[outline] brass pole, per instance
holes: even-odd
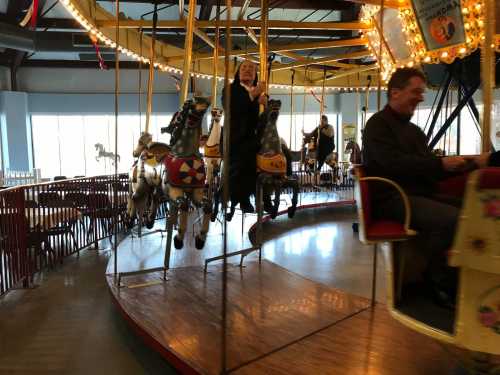
[[[152,109],[152,98],[154,78],[154,72],[155,50],[155,39],[157,19],[157,5],[156,2],[154,6],[153,23],[153,29],[151,37],[150,53],[149,70],[148,84],[147,91],[147,104],[146,119],[145,132],[147,133],[149,132],[150,120]]]
[[[380,26],[378,29],[380,42],[379,49],[379,55],[378,62],[379,66],[378,73],[378,80],[377,103],[377,111],[381,111],[381,102],[382,80],[382,68],[383,48],[383,44],[382,39],[385,37],[383,36],[384,30],[384,22],[385,0],[381,0],[380,21]]]
[[[190,70],[192,58],[192,53],[193,37],[195,20],[196,0],[190,0],[189,4],[189,8],[187,22],[184,51],[183,78],[181,88],[179,95],[179,107],[181,107],[187,98],[188,94],[188,90],[190,78]]]
[[[219,46],[220,32],[219,28],[220,18],[220,6],[218,3],[216,14],[216,24],[214,42],[215,44],[213,52],[213,68],[212,72],[213,76],[212,85],[212,98],[211,103],[213,108],[216,107],[217,99],[217,76],[218,72]]]
[[[230,189],[229,182],[229,176],[230,162],[229,158],[230,150],[230,130],[231,112],[230,108],[231,98],[231,88],[229,79],[230,59],[230,55],[225,53],[224,62],[225,69],[224,72],[224,87],[225,93],[223,107],[225,109],[224,118],[223,156],[224,167],[222,173],[223,187],[223,200],[222,204],[224,216],[223,227],[223,264],[222,287],[222,319],[221,341],[222,345],[221,358],[221,374],[225,374],[227,370],[227,337],[226,333],[227,325],[227,238],[227,206],[229,198],[229,193]],[[226,50],[230,50],[232,45],[231,36],[231,10],[232,4],[231,0],[226,0],[226,19],[225,28]]]
[[[320,108],[320,116],[323,116],[324,112],[325,91],[326,73],[326,68],[324,68],[323,76],[322,89],[321,99]],[[318,138],[319,140],[319,137]]]
[[[494,42],[495,18],[495,4],[494,0],[485,0],[484,31],[485,40],[481,50],[482,87],[483,91],[483,106],[482,137],[481,152],[489,152],[491,149],[491,127],[492,123],[491,114],[493,98],[493,91],[495,79],[494,64],[495,54],[492,46]]]
[[[119,75],[120,74],[119,67],[119,52],[118,48],[120,40],[119,35],[120,37],[119,18],[120,4],[119,0],[116,0],[116,31],[115,68],[115,81],[114,100],[115,122],[115,145],[114,165],[115,169],[114,174],[115,183],[117,182],[118,172],[118,125],[119,103],[119,82],[120,84]],[[115,284],[117,280],[117,231],[118,225],[114,225],[113,228],[114,235],[113,248],[114,260],[113,264]],[[115,223],[118,223],[118,198],[116,186],[113,189],[113,206],[115,210]]]
[[[264,93],[267,94],[267,84],[268,80],[267,73],[267,66],[268,44],[268,22],[269,24],[268,15],[268,0],[261,0],[261,19],[260,42],[259,46],[260,66],[260,78],[262,82],[266,83],[266,85]]]
[[[293,125],[293,96],[294,82],[295,70],[292,70],[291,82],[290,91],[290,125],[289,144],[289,148],[291,151],[292,147],[292,143]]]
[[[140,131],[139,134],[141,133],[142,129],[142,118],[141,120],[142,114],[142,61],[143,60],[139,59],[139,73],[138,78],[139,82],[138,95],[138,99],[139,121],[139,127]],[[142,56],[143,52],[142,50],[143,46],[143,33],[142,26],[139,32],[140,34],[140,56]]]

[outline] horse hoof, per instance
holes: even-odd
[[[359,224],[356,222],[352,224],[352,229],[354,233],[358,233],[359,231]]]
[[[271,219],[275,219],[277,217],[278,211],[279,210],[273,210],[270,216],[271,216]]]
[[[148,229],[152,229],[154,225],[154,220],[150,221],[148,220],[146,223],[146,228]]]
[[[226,214],[226,219],[229,223],[232,219],[234,214],[234,211],[232,211]]]
[[[205,240],[200,237],[202,236],[197,235],[195,238],[195,245],[196,249],[200,250],[203,249],[203,248],[205,244]]]
[[[295,214],[296,208],[294,207],[289,207],[287,211],[288,216],[289,218],[293,218]]]
[[[175,249],[181,249],[183,246],[183,240],[178,238],[178,236],[176,235],[173,240]]]

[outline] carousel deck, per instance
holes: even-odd
[[[200,260],[219,252],[221,237],[216,228],[207,241],[207,248],[202,252],[194,250],[189,242],[184,250],[173,250],[172,267],[168,274],[169,281],[162,281],[160,272],[122,278],[122,287],[117,289],[112,272],[113,260],[109,263],[107,279],[114,300],[125,318],[143,339],[183,373],[219,374],[224,366],[228,373],[243,374],[449,374],[456,365],[451,355],[433,340],[409,330],[392,319],[382,303],[371,309],[369,300],[329,286],[342,277],[342,263],[335,251],[330,254],[323,248],[314,248],[309,241],[302,254],[288,254],[288,261],[293,258],[291,263],[284,261],[280,241],[304,236],[305,231],[318,230],[315,221],[323,234],[349,230],[353,209],[338,208],[338,223],[332,222],[332,210],[316,209],[314,213],[305,211],[297,213],[298,217],[290,227],[292,234],[283,233],[287,219],[267,224],[266,233],[272,233],[273,239],[268,238],[264,250],[264,259],[260,265],[255,256],[246,260],[244,269],[229,263],[226,288],[225,345],[223,341],[223,276],[221,264],[211,264],[205,274]],[[164,241],[158,233],[141,238],[127,239],[120,245],[118,269],[124,271],[161,265]],[[336,234],[349,252],[368,251],[364,248],[355,249],[355,239],[352,233]],[[249,245],[245,235],[229,242],[229,247],[234,250]],[[244,233],[253,222],[247,219],[244,224]],[[221,355],[224,344],[226,349],[225,360]],[[324,264],[333,266],[325,272]],[[231,225],[238,226],[242,223],[237,220]],[[367,290],[370,281],[365,279]]]

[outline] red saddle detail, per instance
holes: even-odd
[[[172,155],[167,155],[164,160],[165,165],[167,169],[167,179],[169,184],[176,187],[187,188],[193,188],[204,187],[205,185],[206,174],[203,159],[195,156],[191,157],[176,157]]]

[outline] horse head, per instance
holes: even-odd
[[[196,97],[192,100],[187,100],[184,104],[182,110],[175,120],[175,128],[172,129],[172,136],[170,144],[172,145],[172,153],[177,156],[185,157],[190,156],[201,156],[199,153],[199,141],[201,134],[201,123],[204,115],[210,104],[210,102],[207,98],[201,97]]]
[[[261,140],[260,142],[261,146],[257,156],[257,166],[260,171],[276,175],[286,175],[286,160],[281,147],[281,141],[277,129],[277,120],[281,106],[281,100],[269,100],[266,110],[261,117],[261,121],[264,121]]]
[[[97,152],[98,151],[102,151],[104,148],[102,144],[100,143],[96,143],[94,146]]]
[[[205,150],[205,155],[207,155],[207,150],[210,155],[214,153],[216,154],[216,157],[220,157],[218,147],[220,141],[221,131],[220,121],[223,113],[222,109],[217,108],[213,108],[211,112],[212,117],[208,140],[207,139]]]
[[[152,136],[151,134],[146,132],[142,132],[141,135],[138,140],[137,145],[133,152],[133,156],[136,157],[140,156],[140,155],[145,148],[152,142]]]

